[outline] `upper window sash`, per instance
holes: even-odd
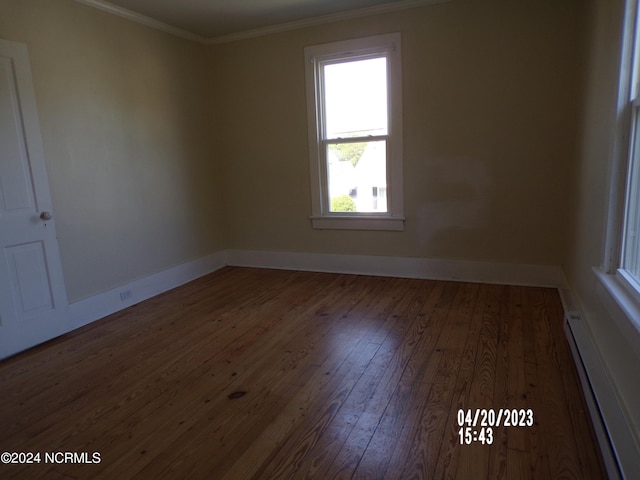
[[[339,55],[332,55],[328,58],[320,57],[315,57],[318,91],[319,95],[316,99],[319,117],[319,138],[324,139],[331,139],[350,138],[357,136],[364,138],[370,135],[358,135],[340,136],[340,132],[331,131],[329,127],[334,125],[336,118],[330,115],[326,109],[331,98],[331,94],[337,87],[335,77],[331,85],[327,76],[327,70],[334,66],[353,64],[362,61],[371,61],[380,60],[384,61],[384,69],[386,73],[384,92],[377,92],[384,94],[384,108],[387,116],[381,124],[371,124],[371,131],[378,135],[389,135],[390,125],[392,124],[389,114],[390,95],[388,91],[389,83],[389,61],[386,48],[381,48],[365,54],[357,53],[346,53]],[[377,99],[377,106],[380,107],[381,99]],[[372,74],[379,73],[374,70]]]

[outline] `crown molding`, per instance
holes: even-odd
[[[253,38],[271,34],[357,18],[388,13],[408,9],[449,2],[454,0],[406,0],[375,6],[362,8],[345,12],[325,15],[248,30],[226,35],[211,37],[205,37],[165,23],[102,0],[74,0],[74,1],[158,30],[199,43],[210,44],[218,44]]]
[[[77,2],[97,9],[132,21],[173,35],[179,37],[200,43],[209,43],[210,39],[190,32],[154,19],[132,11],[112,4],[102,0],[74,0]]]
[[[305,19],[288,22],[216,37],[212,37],[207,40],[207,43],[214,44],[225,43],[252,38],[258,37],[266,35],[315,26],[368,16],[384,14],[408,9],[449,2],[454,0],[405,0],[397,2],[362,8],[349,11],[332,14],[317,16]]]

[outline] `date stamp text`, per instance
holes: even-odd
[[[515,409],[501,408],[499,409],[459,409],[457,413],[458,438],[461,445],[469,445],[473,443],[490,444],[494,443],[494,429],[502,427],[533,427],[535,422],[533,409]]]

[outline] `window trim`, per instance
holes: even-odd
[[[385,34],[305,47],[305,64],[308,134],[312,207],[311,221],[313,228],[322,229],[389,230],[400,231],[404,230],[403,174],[402,127],[401,47],[401,38],[400,33]],[[325,142],[321,134],[321,122],[318,63],[322,61],[379,54],[383,53],[387,56],[388,114],[389,118],[387,140],[387,194],[388,208],[386,213],[370,212],[329,212],[329,205],[326,167],[323,163],[323,156],[320,151],[324,146]]]

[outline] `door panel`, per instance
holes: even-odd
[[[18,94],[15,82],[16,77],[12,59],[0,56],[0,142],[3,158],[0,164],[0,187],[2,191],[2,208],[4,212],[33,208],[33,194],[28,176],[29,165],[24,136]]]
[[[45,311],[50,311],[53,307],[51,288],[51,280],[48,274],[44,254],[43,242],[39,241],[20,245],[7,247],[5,251],[9,261],[11,281],[14,287],[14,296],[17,301],[17,314],[18,320]]]
[[[43,151],[27,50],[24,45],[0,40],[0,294],[0,359],[66,332],[70,329],[68,310]],[[42,215],[46,220],[40,219],[43,211],[52,215]]]

